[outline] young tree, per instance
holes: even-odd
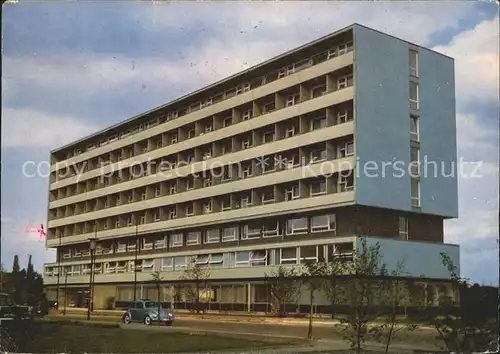
[[[184,282],[182,291],[187,300],[194,304],[194,310],[198,315],[202,310],[200,304],[201,292],[206,289],[207,281],[210,277],[210,270],[197,263],[195,258],[192,258],[189,263],[187,268],[183,272],[180,277],[180,280]]]
[[[155,283],[157,290],[158,312],[158,316],[160,315],[161,311],[161,282],[163,279],[159,271],[156,271],[152,273],[152,278]]]
[[[325,266],[324,270],[326,279],[323,285],[323,289],[328,300],[329,300],[331,307],[331,320],[335,319],[335,306],[339,301],[341,297],[342,293],[341,288],[341,282],[338,281],[338,277],[345,274],[345,269],[344,262],[334,257]]]
[[[378,317],[374,307],[380,297],[382,288],[380,277],[386,275],[385,266],[381,263],[380,248],[379,243],[368,246],[365,238],[358,238],[359,246],[354,251],[353,261],[345,263],[346,270],[349,280],[345,282],[344,287],[346,304],[349,306],[350,310],[346,317],[341,319],[339,327],[343,331],[344,339],[349,342],[351,347],[356,353],[360,353],[364,351],[365,343],[369,330],[369,324]]]
[[[304,272],[302,273],[303,283],[306,287],[309,293],[309,307],[310,311],[309,316],[309,322],[307,338],[312,340],[313,326],[313,310],[314,298],[315,292],[319,290],[324,288],[325,278],[324,278],[326,271],[327,267],[327,263],[317,262],[312,261],[304,263]]]
[[[389,272],[390,277],[382,281],[381,296],[381,303],[388,311],[388,315],[381,317],[383,323],[372,328],[371,332],[378,341],[382,342],[385,346],[385,354],[389,353],[389,349],[393,339],[416,329],[416,325],[398,320],[398,308],[406,307],[410,304],[411,300],[408,284],[409,280],[402,278],[404,270],[404,262],[398,262],[395,269]]]
[[[273,309],[271,310],[278,316],[284,316],[286,312],[286,304],[289,303],[296,302],[300,291],[300,285],[297,279],[299,277],[300,273],[293,267],[280,266],[272,270],[270,274],[265,276],[266,282],[269,286]]]

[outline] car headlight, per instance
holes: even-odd
[[[158,317],[158,313],[156,312],[152,312],[151,315],[151,317],[156,318]]]

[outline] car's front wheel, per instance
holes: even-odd
[[[149,326],[150,324],[151,326],[151,320],[150,316],[146,315],[148,316],[145,316],[144,320],[144,324]]]
[[[123,318],[123,322],[126,324],[129,324],[131,321],[130,316],[129,314],[125,314]]]

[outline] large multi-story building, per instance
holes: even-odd
[[[67,295],[68,305],[83,306],[83,295],[88,289],[90,266],[89,239],[96,238],[94,306],[103,308],[110,297],[118,302],[132,300],[135,283],[140,297],[155,298],[156,288],[151,283],[153,270],[161,273],[166,301],[183,302],[176,294],[179,277],[193,257],[197,263],[210,268],[211,307],[254,310],[267,301],[263,279],[275,265],[298,265],[307,260],[328,260],[336,254],[351,255],[362,236],[371,244],[379,241],[384,262],[390,266],[404,260],[406,276],[445,280],[447,274],[438,257],[443,251],[459,264],[459,246],[443,243],[443,220],[458,217],[456,166],[456,128],[453,59],[380,32],[355,24],[152,110],[51,152],[47,246],[57,249],[57,262],[45,265],[45,283],[51,297]],[[141,262],[134,272],[134,258]]]

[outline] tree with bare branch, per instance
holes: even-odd
[[[308,261],[304,265],[304,269],[302,275],[302,281],[308,291],[309,295],[309,322],[307,338],[312,340],[313,326],[313,308],[315,292],[321,289],[325,289],[325,276],[327,269],[328,265],[323,262]]]
[[[338,326],[343,333],[344,337],[350,344],[352,350],[357,353],[362,353],[365,349],[365,344],[370,328],[374,326],[373,322],[378,316],[374,310],[374,306],[380,297],[381,289],[381,282],[379,277],[386,274],[385,267],[381,262],[380,247],[378,243],[374,245],[368,245],[365,238],[358,238],[359,246],[354,252],[353,260],[344,263],[346,273],[349,277],[348,281],[344,282],[343,287],[345,294],[345,300],[350,309],[348,314],[344,317],[340,319],[340,323]]]
[[[183,283],[182,293],[183,293],[187,301],[191,302],[194,306],[193,310],[196,314],[200,314],[202,311],[201,305],[201,301],[202,292],[206,290],[207,282],[210,277],[210,270],[202,265],[201,265],[196,262],[196,258],[192,258],[188,264],[187,268],[181,273],[180,279]]]
[[[411,302],[411,298],[408,284],[410,280],[403,278],[404,268],[404,262],[398,262],[395,269],[389,271],[387,279],[382,280],[382,286],[380,290],[380,304],[389,312],[378,319],[382,323],[371,327],[370,332],[374,338],[384,344],[385,348],[385,354],[389,353],[389,349],[392,342],[396,337],[400,337],[416,329],[417,325],[409,323],[405,321],[400,321],[398,315],[398,308],[410,306]]]
[[[163,279],[159,271],[156,271],[152,273],[152,278],[155,283],[157,291],[158,310],[158,314],[162,313],[161,312],[161,282]]]
[[[272,270],[270,274],[266,274],[266,282],[269,286],[273,309],[272,310],[275,315],[280,316],[284,316],[286,312],[285,306],[288,303],[296,302],[300,293],[300,284],[298,280],[300,274],[294,267],[280,266]]]

